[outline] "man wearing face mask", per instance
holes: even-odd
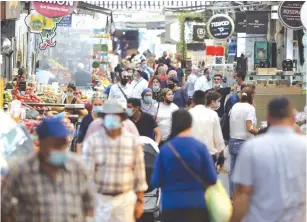
[[[167,88],[168,88],[172,90],[174,94],[173,102],[180,108],[184,108],[186,107],[187,99],[188,101],[188,96],[186,92],[182,87],[178,87],[178,84],[179,82],[177,77],[170,77],[167,81]]]
[[[95,211],[95,219],[99,221],[112,222],[133,222],[141,217],[143,213],[144,193],[148,187],[146,181],[144,157],[143,147],[138,143],[138,138],[125,130],[122,123],[126,116],[125,111],[121,105],[116,100],[107,100],[103,107],[103,128],[88,136],[84,142],[82,151],[84,159],[89,171],[89,175],[95,179],[97,191],[96,197],[97,203]]]
[[[219,118],[223,118],[222,117],[224,113],[224,108],[227,101],[230,96],[231,88],[232,87],[223,87],[222,84],[223,80],[223,76],[219,74],[215,74],[213,80],[213,89],[219,93],[221,95],[220,104],[219,108],[215,110],[218,114]]]
[[[206,90],[213,88],[211,87],[210,78],[210,72],[209,68],[206,68],[204,71],[204,73],[200,73],[200,74],[195,82],[194,89],[195,91],[200,90],[205,91],[203,92],[208,91]]]
[[[132,89],[132,96],[130,97],[141,99],[141,95],[144,89],[146,89],[148,86],[148,81],[145,80],[141,75],[141,71],[139,70],[134,70],[133,75],[133,80],[131,85]]]
[[[36,130],[39,138],[40,148],[38,153],[33,154],[12,167],[9,171],[2,188],[1,215],[3,221],[14,221],[12,217],[13,210],[15,206],[11,203],[14,196],[18,201],[17,213],[19,221],[35,221],[39,222],[52,221],[76,221],[80,222],[89,221],[93,221],[94,207],[94,195],[92,187],[83,163],[71,153],[68,152],[68,142],[67,138],[70,134],[60,119],[54,118],[47,118],[42,121]]]
[[[120,74],[120,82],[111,86],[109,95],[108,100],[115,100],[119,102],[125,109],[127,105],[127,100],[132,94],[132,88],[130,84],[128,84],[130,76],[128,72],[126,71],[122,71]]]
[[[79,154],[81,154],[81,147],[84,139],[86,135],[87,129],[88,131],[89,126],[94,120],[98,118],[98,115],[101,111],[102,113],[102,108],[104,103],[104,99],[103,96],[96,94],[98,95],[94,95],[92,99],[92,104],[93,108],[92,113],[89,114],[82,119],[80,127],[78,131],[77,152]]]
[[[126,112],[129,118],[133,121],[137,128],[140,134],[140,136],[145,136],[150,138],[154,140],[158,144],[159,144],[161,140],[161,136],[160,131],[152,115],[145,112],[142,112],[141,107],[141,102],[139,99],[135,98],[129,98],[127,103],[127,107]]]
[[[154,72],[154,70],[147,65],[147,61],[144,59],[142,60],[141,61],[141,70],[144,74],[145,72],[147,76],[143,76],[145,80],[146,78],[147,82],[153,74]]]

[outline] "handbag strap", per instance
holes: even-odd
[[[182,158],[175,148],[174,147],[169,141],[167,144],[171,150],[172,152],[175,156],[180,162],[185,169],[201,184],[206,188],[210,187],[209,186],[201,177],[194,172]]]
[[[128,99],[122,88],[119,86],[119,85],[118,83],[118,87],[124,96],[127,101]]]

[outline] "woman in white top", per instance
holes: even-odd
[[[147,88],[145,89],[144,89],[141,95],[142,96],[141,105],[141,109],[142,111],[152,115],[154,116],[156,113],[156,109],[155,105],[157,102],[153,99],[153,95],[152,90],[153,89]]]
[[[230,117],[230,133],[229,148],[230,158],[231,156],[230,163],[230,170],[229,179],[230,187],[229,185],[230,191],[230,195],[232,198],[233,190],[233,184],[231,180],[231,176],[235,165],[236,159],[240,151],[242,145],[248,138],[253,137],[258,134],[258,130],[256,127],[256,113],[254,105],[253,107],[254,95],[254,89],[250,87],[245,87],[241,92],[240,101],[233,106],[229,113]]]
[[[171,89],[166,88],[164,89],[163,89],[161,93],[162,101],[155,105],[157,112],[156,110],[155,118],[161,133],[162,138],[161,141],[160,146],[164,143],[165,143],[169,136],[171,132],[172,118],[172,113],[180,108],[177,105],[173,103],[173,93]]]

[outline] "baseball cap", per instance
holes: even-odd
[[[179,83],[179,81],[177,77],[173,76],[167,79],[169,79],[169,80],[175,83]]]
[[[45,118],[38,126],[36,129],[37,135],[38,133],[39,138],[45,138],[49,137],[56,138],[66,138],[69,134],[68,130],[60,119],[56,118]]]

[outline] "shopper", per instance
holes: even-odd
[[[72,75],[72,79],[77,87],[88,87],[92,85],[92,76],[89,72],[85,71],[85,67],[83,63],[78,63],[77,67],[77,71]]]
[[[118,84],[120,81],[120,76],[116,76],[114,79],[114,83],[109,85],[105,90],[104,93],[106,98],[110,97],[109,96],[109,95],[112,85]]]
[[[161,141],[160,145],[161,145],[167,140],[169,136],[171,131],[172,115],[173,112],[179,109],[177,105],[173,103],[173,93],[171,89],[165,88],[167,89],[163,89],[161,94],[162,96],[162,101],[164,102],[159,102],[156,106],[157,111],[155,117],[155,119],[157,123],[161,133]]]
[[[90,124],[96,119],[98,118],[98,115],[102,110],[104,102],[104,98],[98,94],[95,94],[92,99],[92,108],[93,106],[92,112],[83,118],[81,122],[80,127],[78,131],[78,136],[76,153],[81,154],[81,150],[82,144],[86,135],[88,129]]]
[[[39,138],[40,148],[38,152],[13,165],[9,170],[5,180],[2,186],[1,201],[1,213],[2,221],[13,221],[14,211],[17,209],[18,221],[35,221],[39,222],[52,221],[79,221],[77,222],[91,221],[94,213],[94,197],[93,188],[90,183],[86,170],[83,166],[83,163],[72,154],[67,152],[69,133],[60,119],[54,118],[46,118],[41,122],[36,131]],[[18,206],[14,205],[12,201],[13,198],[17,198]]]
[[[107,100],[104,105],[103,110],[104,128],[86,138],[83,145],[82,155],[88,168],[90,176],[94,179],[97,191],[96,197],[95,216],[95,221],[101,221],[112,222],[116,221],[121,222],[133,222],[141,217],[143,213],[144,197],[144,192],[148,187],[146,181],[144,158],[144,154],[142,146],[138,142],[138,138],[124,130],[122,124],[125,114],[123,107],[116,100]]]
[[[177,77],[173,76],[169,78],[168,77],[167,83],[167,87],[172,90],[174,95],[173,102],[180,108],[184,108],[186,107],[187,99],[188,101],[188,96],[184,88],[178,86],[179,82]]]
[[[122,71],[120,74],[120,83],[119,83],[112,85],[110,91],[108,99],[111,100],[115,100],[119,102],[125,109],[127,105],[127,100],[132,94],[132,88],[130,84],[128,84],[129,78],[129,73],[126,71]]]
[[[256,127],[256,113],[255,108],[253,105],[254,94],[254,90],[249,87],[245,87],[241,93],[241,97],[240,102],[235,104],[232,108],[230,112],[230,138],[229,143],[230,163],[230,175],[229,173],[230,192],[231,198],[233,193],[233,183],[231,177],[236,161],[237,157],[239,154],[243,143],[247,140],[255,135],[257,135],[259,130]]]
[[[148,88],[144,89],[141,95],[142,96],[141,105],[141,111],[149,114],[153,116],[156,114],[155,103],[156,105],[157,101],[153,99],[153,95],[152,90],[153,89]]]
[[[199,90],[194,93],[193,98],[194,108],[190,109],[190,113],[193,118],[192,131],[192,135],[197,139],[207,145],[209,153],[210,153],[215,164],[217,160],[217,156],[219,153],[222,159],[223,156],[221,152],[224,150],[225,146],[218,116],[214,109],[218,105],[219,95],[217,92],[213,91],[207,93],[207,99],[205,92]]]
[[[158,77],[161,81],[161,85],[160,83],[161,86],[163,80],[163,82],[166,82],[167,78],[165,69],[163,63],[162,66],[160,66],[157,70],[157,75],[154,75],[149,82],[148,87],[151,88],[152,88],[153,84],[153,79]]]
[[[234,197],[234,207],[231,222],[239,222],[243,220],[247,222],[270,221],[306,221],[306,137],[297,134],[294,130],[295,118],[293,105],[284,97],[279,97],[270,101],[268,107],[268,122],[270,125],[268,132],[249,141],[244,144],[237,159],[232,179],[236,186]]]
[[[218,109],[216,109],[216,113],[217,112],[219,117],[222,118],[224,114],[225,109],[225,105],[230,96],[231,88],[232,87],[224,87],[222,86],[223,80],[223,76],[219,74],[215,74],[213,80],[213,89],[218,92],[221,96],[220,103],[220,105]]]
[[[246,73],[243,71],[240,70],[235,74],[234,79],[234,91],[239,92],[241,91],[241,86],[245,84]]]
[[[194,87],[194,89],[195,91],[200,90],[205,91],[203,92],[208,91],[206,90],[213,88],[211,87],[210,78],[210,72],[209,68],[206,68],[204,71],[204,73],[200,74],[195,82]]]
[[[127,103],[127,107],[126,112],[129,117],[133,122],[136,126],[139,132],[140,136],[145,136],[150,138],[154,140],[158,144],[160,143],[161,139],[161,134],[156,122],[155,121],[153,116],[152,115],[145,112],[142,112],[141,107],[141,102],[139,99],[135,98],[129,98]]]
[[[77,89],[75,85],[73,83],[69,83],[67,87],[66,92],[64,99],[63,104],[83,104],[81,100],[74,95]],[[79,110],[79,112],[76,110],[71,110],[71,109],[67,111],[70,113],[70,114],[84,116],[88,114],[88,111],[85,109]],[[64,111],[66,109],[61,109],[61,111]]]
[[[141,61],[141,71],[147,75],[143,76],[145,80],[147,80],[148,81],[153,74],[154,72],[154,70],[147,65],[147,61],[144,59],[142,60]]]
[[[199,183],[183,165],[173,152],[172,149],[179,153],[181,159],[198,175],[208,184],[215,184],[217,180],[217,175],[213,165],[212,159],[207,149],[206,145],[200,142],[192,137],[192,118],[188,111],[184,110],[177,110],[172,115],[172,124],[170,137],[168,142],[162,146],[156,161],[152,178],[152,185],[155,187],[161,187],[162,191],[162,221],[165,222],[209,222],[209,218],[204,197],[204,189],[203,185]]]
[[[161,94],[162,90],[161,83],[162,83],[161,79],[155,76],[154,78],[153,76],[152,83],[152,87],[153,99],[158,102],[162,102],[162,98]]]
[[[133,76],[133,80],[131,85],[132,89],[132,93],[131,97],[141,99],[141,95],[144,89],[146,89],[148,86],[148,81],[144,79],[141,75],[141,71],[139,70],[134,70]]]
[[[198,67],[194,66],[192,69],[192,71],[190,75],[188,76],[187,81],[187,89],[188,97],[193,97],[194,91],[195,82],[196,82],[199,71]]]

